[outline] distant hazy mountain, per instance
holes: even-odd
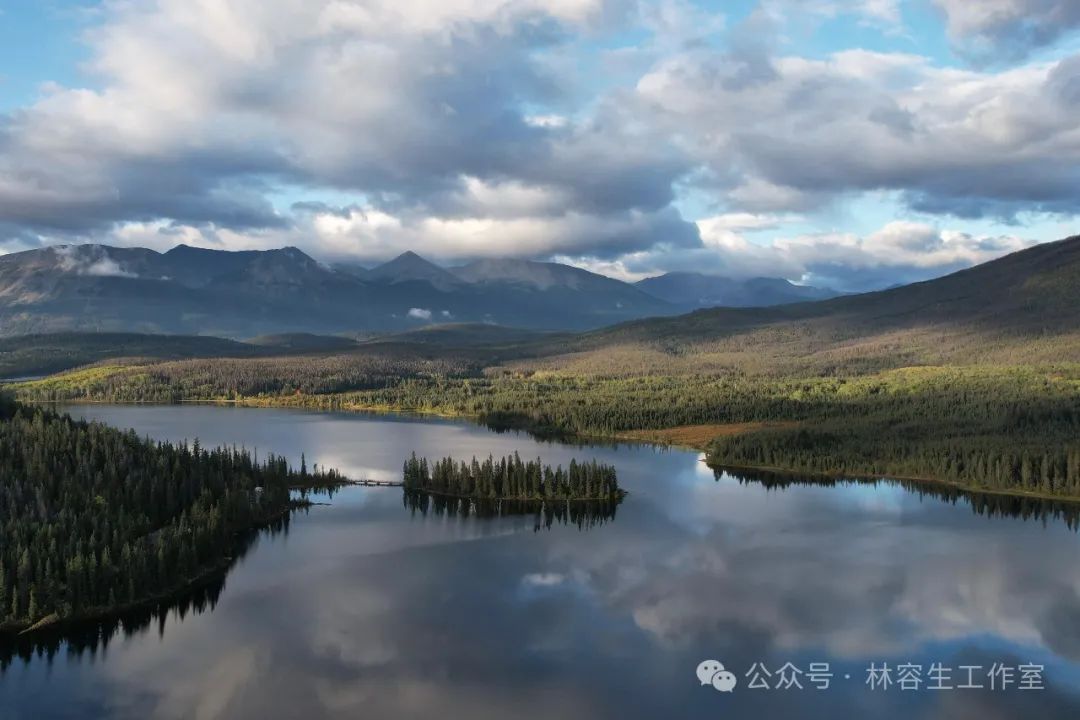
[[[462,283],[460,279],[450,272],[430,262],[410,250],[388,262],[369,270],[358,276],[366,280],[376,282],[385,282],[393,284],[416,281],[429,283],[438,290],[447,291],[460,287]]]
[[[673,272],[663,275],[644,279],[634,284],[640,289],[656,297],[683,308],[728,307],[759,307],[828,299],[842,294],[830,289],[796,285],[785,279],[760,277],[747,279],[736,279],[689,272]]]
[[[527,307],[543,307],[558,315],[568,316],[584,310],[599,323],[606,324],[621,316],[639,317],[674,314],[678,309],[665,301],[648,294],[627,283],[577,268],[560,264],[507,259],[481,261],[450,269],[456,276],[468,284],[477,292]]]
[[[558,264],[496,261],[447,270],[408,252],[374,269],[328,267],[295,248],[266,251],[231,252],[179,246],[167,252],[96,245],[55,246],[0,257],[0,336],[40,332],[91,331],[208,334],[231,337],[297,333],[378,332],[405,330],[432,323],[479,322],[538,329],[581,330],[646,316],[672,314],[677,308],[620,281]]]
[[[445,269],[410,251],[370,270],[354,265],[327,266],[292,246],[276,250],[228,252],[180,245],[164,253],[140,248],[119,248],[101,245],[57,246],[0,256],[0,337],[30,333],[84,331],[197,334],[239,338],[294,333],[374,333],[408,330],[435,323],[485,323],[539,330],[585,330],[645,317],[673,315],[693,308],[715,306],[768,306],[834,297],[832,290],[799,286],[777,278],[735,280],[690,273],[673,273],[632,284],[562,264],[509,259],[484,260]]]
[[[536,290],[546,290],[556,287],[575,289],[597,284],[610,288],[616,284],[625,286],[624,283],[574,267],[559,264],[512,259],[486,259],[451,269],[457,277],[469,283],[508,283]]]

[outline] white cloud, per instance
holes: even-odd
[[[919,210],[970,217],[995,216],[1010,218],[1022,209],[1075,214],[1080,208],[1074,189],[1080,180],[1080,134],[1073,119],[1080,94],[1069,80],[1080,59],[1026,65],[997,74],[937,67],[918,56],[855,50],[840,52],[822,60],[789,56],[771,59],[755,81],[745,81],[745,63],[722,51],[687,52],[666,59],[641,78],[636,87],[637,107],[686,143],[686,153],[702,159],[708,172],[702,176],[702,186],[729,199],[734,209],[760,211],[805,210],[821,207],[853,193],[893,190],[901,192],[909,205]]]
[[[114,277],[137,277],[137,275],[122,269],[118,263],[108,258],[104,258],[81,269],[80,274],[89,276]]]
[[[444,260],[506,256],[539,257],[587,251],[597,255],[614,255],[654,245],[658,237],[667,237],[678,247],[698,244],[697,233],[674,212],[646,213],[635,211],[614,215],[597,215],[572,212],[553,217],[529,214],[524,210],[530,198],[522,197],[522,214],[508,217],[487,216],[443,217],[434,216],[411,220],[368,209],[348,208],[339,211],[325,209],[300,220],[311,232],[299,231],[297,241],[324,255],[375,260],[388,258],[407,248],[426,256]]]
[[[531,126],[545,128],[561,128],[565,127],[570,123],[567,117],[555,114],[544,114],[542,115],[531,115],[525,117],[525,122]]]
[[[1080,133],[1074,120],[1080,101],[1080,55],[992,72],[940,67],[921,55],[848,50],[821,57],[799,57],[782,33],[796,23],[848,15],[889,26],[904,20],[895,0],[766,0],[744,25],[729,29],[716,9],[683,0],[638,3],[632,0],[223,0],[214,2],[106,3],[88,37],[93,89],[50,86],[34,104],[0,116],[0,250],[91,240],[166,249],[177,243],[236,249],[299,246],[323,259],[383,260],[409,248],[445,262],[492,256],[563,257],[625,276],[702,264],[736,273],[796,276],[813,272],[812,254],[852,253],[850,267],[948,268],[987,255],[977,242],[940,238],[919,253],[872,237],[843,240],[822,233],[761,246],[746,235],[801,213],[803,227],[861,193],[891,191],[909,206],[963,232],[961,217],[1013,219],[1030,211],[1073,217],[1080,209]],[[1036,28],[1073,21],[1072,5],[1048,0],[991,0],[985,4],[938,0],[955,36],[1004,38],[1017,21]],[[643,35],[610,87],[580,81],[587,40],[614,28]],[[335,197],[335,206],[280,207],[284,186]],[[688,223],[676,207],[705,207],[704,216]],[[689,193],[703,203],[683,203]]]
[[[566,581],[566,577],[560,573],[531,573],[524,576],[521,581],[522,585],[534,587],[551,587],[561,585]]]
[[[427,309],[417,308],[411,308],[406,315],[410,318],[422,320],[431,320],[432,316],[432,311]]]
[[[733,227],[744,224],[749,230],[767,222],[766,218],[721,216],[699,221],[704,247],[670,255],[660,250],[629,254],[612,263],[574,262],[591,270],[633,280],[662,271],[688,271],[732,277],[781,277],[797,282],[855,292],[876,289],[893,284],[927,279],[990,260],[1032,245],[1032,241],[1016,236],[977,236],[954,230],[936,228],[928,224],[904,221],[893,222],[866,236],[840,232],[831,232],[783,236],[769,242],[753,242]]]
[[[55,88],[38,102],[10,116],[0,127],[0,214],[20,223],[84,227],[153,216],[188,222],[205,221],[234,226],[268,226],[280,221],[262,195],[267,177],[280,177],[302,185],[328,185],[387,198],[386,203],[422,204],[433,195],[460,190],[468,197],[465,179],[547,193],[546,185],[574,183],[576,175],[557,156],[581,151],[583,138],[569,131],[560,140],[560,122],[529,122],[517,105],[527,97],[541,102],[560,93],[557,81],[545,75],[534,55],[561,41],[557,28],[582,30],[619,12],[624,3],[613,0],[455,0],[434,5],[416,0],[359,4],[337,0],[228,0],[194,3],[160,0],[141,4],[111,3],[102,9],[103,23],[91,34],[92,68],[100,77],[101,90]],[[591,154],[591,170],[604,174],[627,169],[622,153]],[[563,199],[579,203],[578,192],[563,192]]]
[[[66,245],[64,246],[55,246],[51,249],[58,259],[60,271],[86,276],[107,277],[122,277],[135,278],[137,274],[129,271],[124,268],[115,260],[107,255],[101,248],[93,247],[78,247]]]
[[[803,278],[813,283],[836,286],[840,289],[866,289],[898,282],[911,282],[942,274],[987,261],[1030,246],[1033,242],[1015,236],[979,237],[955,230],[941,230],[923,223],[896,221],[888,224],[879,230],[864,237],[843,233],[826,233],[779,240],[773,245],[778,252],[803,268]]]

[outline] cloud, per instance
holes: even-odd
[[[600,257],[609,257],[652,246],[662,237],[677,248],[699,244],[696,228],[670,209],[654,213],[634,211],[613,215],[597,215],[572,212],[553,217],[523,215],[516,217],[429,217],[413,220],[376,211],[349,208],[341,211],[319,213],[307,219],[324,250],[355,257],[375,259],[390,256],[399,248],[411,248],[424,255],[440,259],[499,257],[504,256],[530,257],[586,253]]]
[[[898,26],[902,21],[900,6],[900,0],[763,0],[759,6],[777,21],[789,24],[830,19],[846,15],[850,15],[860,18],[864,23],[879,24],[886,27]]]
[[[752,242],[744,231],[770,227],[780,219],[769,216],[734,215],[707,218],[698,222],[704,246],[672,255],[660,249],[628,254],[613,262],[592,262],[584,258],[568,258],[591,270],[633,280],[666,271],[698,272],[728,277],[782,277],[795,282],[850,292],[860,292],[929,279],[997,258],[1032,245],[1032,241],[1012,235],[980,236],[918,222],[894,221],[863,237],[854,233],[830,232],[782,236],[768,242]]]
[[[131,273],[123,270],[117,262],[107,258],[103,259],[88,266],[81,270],[80,274],[91,276],[110,277],[137,277],[136,273]]]
[[[109,256],[104,248],[93,246],[55,246],[51,249],[57,258],[58,266],[61,271],[85,276],[106,277],[124,277],[131,278],[138,277],[137,273],[131,272],[121,266],[116,260]]]
[[[566,582],[566,578],[563,574],[557,573],[530,573],[522,577],[521,584],[527,587],[552,587],[560,585]]]
[[[950,35],[962,50],[985,60],[1021,58],[1034,49],[1051,44],[1080,27],[1080,4],[1072,0],[980,0],[976,2],[969,0],[934,0],[936,6],[944,13]]]
[[[296,245],[324,260],[382,261],[408,248],[446,262],[497,256],[563,258],[629,275],[699,265],[746,273],[800,277],[824,266],[803,256],[805,242],[761,246],[746,239],[760,228],[726,225],[739,217],[787,219],[798,212],[803,229],[863,193],[889,191],[908,208],[963,230],[958,218],[984,218],[1015,225],[1035,213],[1074,217],[1080,210],[1080,139],[1073,119],[1080,104],[1080,54],[990,72],[939,66],[921,55],[848,50],[802,58],[790,38],[792,28],[845,16],[880,28],[899,26],[904,19],[895,0],[765,0],[737,25],[710,7],[685,0],[452,0],[434,5],[423,0],[222,0],[212,3],[154,0],[144,3],[107,3],[88,35],[90,88],[46,86],[35,103],[0,115],[0,252],[51,243],[100,242],[168,249],[179,242],[236,250]],[[955,38],[1003,37],[1019,17],[1034,27],[1075,26],[1073,4],[1018,0],[966,3],[938,0]],[[866,237],[855,239],[847,267],[908,268],[901,277],[957,265],[931,246],[924,260],[867,263]],[[845,245],[816,232],[814,247],[840,252]],[[594,57],[611,74],[585,72]]]
[[[855,291],[874,289],[890,284],[909,283],[949,273],[1029,247],[1034,243],[1015,236],[977,237],[967,233],[939,229],[923,223],[896,221],[865,237],[833,233],[803,236],[775,242],[775,248],[803,269],[803,279],[809,283]]]
[[[533,55],[562,42],[571,29],[583,30],[618,14],[623,3],[606,0],[457,1],[439,5],[414,1],[364,3],[235,0],[194,4],[162,0],[148,4],[105,6],[103,23],[91,36],[92,68],[102,79],[103,90],[55,88],[37,103],[3,118],[0,129],[0,215],[25,224],[64,229],[94,228],[114,222],[166,218],[186,223],[210,222],[235,229],[273,226],[283,222],[266,199],[268,178],[372,194],[380,205],[417,210],[486,182],[557,195],[579,209],[661,208],[671,199],[670,181],[682,170],[660,143],[637,146],[619,131],[619,119],[603,114],[604,128],[537,122],[521,110],[522,101],[542,102],[560,96],[559,80],[547,76]],[[191,71],[213,65],[213,74]]]
[[[427,309],[417,308],[411,308],[406,315],[410,318],[428,321],[432,320],[432,311]]]
[[[408,248],[436,261],[455,263],[472,259],[511,257],[523,258],[585,255],[612,258],[642,249],[657,247],[658,240],[672,251],[701,245],[697,226],[683,220],[675,210],[667,208],[657,213],[630,212],[613,215],[568,214],[561,217],[526,216],[516,217],[431,217],[412,219],[367,207],[354,206],[338,208],[320,204],[310,204],[297,208],[293,223],[290,227],[237,230],[222,227],[185,225],[161,221],[122,223],[99,240],[126,247],[146,247],[164,252],[178,244],[219,249],[258,250],[295,246],[321,259],[380,263]]]
[[[924,222],[894,221],[866,235],[844,232],[785,234],[784,227],[803,219],[789,214],[730,213],[707,217],[690,226],[672,213],[659,217],[640,216],[637,224],[605,226],[595,218],[582,217],[549,222],[517,221],[431,220],[413,224],[375,210],[310,208],[297,228],[246,233],[164,224],[129,224],[119,227],[116,237],[123,245],[164,250],[181,243],[208,248],[265,249],[294,245],[320,257],[382,260],[406,246],[444,264],[466,258],[550,256],[552,260],[630,281],[669,271],[699,272],[730,277],[782,277],[793,281],[855,292],[928,279],[1000,257],[1035,244],[1031,239],[1015,234],[973,234]],[[768,241],[750,238],[765,231],[775,238]],[[613,244],[604,249],[604,232]],[[415,307],[416,312],[436,312]]]
[[[765,59],[768,68],[756,72],[753,81],[745,81],[746,66],[722,51],[688,52],[666,59],[638,81],[635,101],[638,107],[686,143],[686,152],[702,159],[705,171],[697,180],[707,193],[726,194],[740,209],[753,211],[808,210],[824,207],[852,194],[885,190],[899,191],[909,206],[920,211],[971,218],[992,217],[1012,223],[1020,212],[1078,213],[1080,200],[1074,190],[1080,183],[1080,141],[1074,120],[1079,94],[1070,78],[1079,56],[992,73],[936,67],[920,56],[849,50],[819,60],[790,56]]]

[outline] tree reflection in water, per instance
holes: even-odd
[[[228,564],[195,584],[158,602],[144,604],[99,619],[60,624],[35,631],[31,634],[0,638],[0,672],[5,671],[16,659],[27,663],[36,658],[51,664],[61,652],[66,658],[78,658],[88,654],[91,662],[106,655],[109,645],[117,636],[130,637],[140,634],[156,624],[159,636],[163,636],[170,615],[180,622],[190,613],[197,615],[214,609],[225,587],[226,576],[233,567],[254,548],[262,534],[273,536],[288,533],[290,515],[286,515],[237,539],[235,550]]]
[[[403,505],[414,515],[457,518],[465,519],[471,517],[483,520],[512,517],[533,517],[533,530],[551,529],[554,524],[573,525],[580,530],[588,530],[613,521],[622,498],[607,500],[558,500],[476,499],[442,495],[407,489],[403,491]]]
[[[932,481],[885,478],[838,478],[801,476],[796,474],[750,469],[713,467],[714,477],[717,481],[729,477],[744,485],[760,485],[769,490],[784,490],[792,486],[814,486],[831,487],[857,485],[881,485],[899,487],[921,498],[929,497],[955,505],[961,503],[967,504],[975,514],[990,517],[1006,517],[1041,522],[1045,525],[1050,521],[1061,521],[1073,531],[1080,529],[1080,501],[1075,501],[965,489]]]

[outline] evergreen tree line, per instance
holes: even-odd
[[[1057,494],[1080,494],[1074,451],[1080,432],[1080,365],[1065,363],[1045,367],[1022,366],[916,367],[870,375],[795,377],[738,372],[641,376],[574,375],[567,371],[516,375],[492,373],[484,377],[412,375],[361,391],[276,396],[266,402],[331,410],[390,409],[474,416],[495,428],[516,428],[553,438],[616,435],[624,432],[698,425],[786,422],[799,430],[758,431],[720,438],[711,450],[716,463],[776,466],[791,470],[839,473],[902,474],[959,482],[974,487],[1033,490]],[[173,363],[169,380],[182,400],[213,398],[198,379],[203,364]],[[18,386],[20,394],[30,397],[49,396],[52,380]],[[135,379],[119,387],[119,396],[129,399],[153,399],[155,395],[141,396]],[[113,395],[86,387],[88,399],[109,400]],[[251,361],[237,360],[238,370]]]
[[[192,400],[235,400],[302,395],[323,395],[363,390],[374,390],[396,385],[404,378],[437,378],[445,375],[475,373],[474,365],[451,358],[408,358],[386,353],[354,353],[345,355],[254,358],[224,358],[169,361],[149,364],[138,359],[114,360],[18,386],[18,398],[31,401],[66,402],[84,400],[111,402],[144,402],[175,403]]]
[[[193,360],[136,367],[102,377],[88,370],[15,386],[20,399],[39,401],[187,401],[250,397],[325,410],[379,408],[476,416],[498,426],[582,434],[605,434],[688,425],[778,421],[860,420],[885,413],[895,423],[918,422],[928,417],[1008,431],[1038,433],[1049,427],[1080,427],[1080,366],[978,368],[914,368],[868,376],[799,378],[738,373],[628,377],[558,375],[467,377],[473,370],[465,363],[351,357],[345,358],[313,358]]]
[[[881,420],[861,422],[831,422],[808,427],[776,428],[717,438],[709,447],[707,459],[712,466],[758,467],[838,475],[888,476],[945,480],[973,488],[1023,491],[1048,495],[1080,495],[1080,429],[1068,424],[1060,426],[1047,425],[1042,433],[1002,432],[998,429],[978,435],[978,428],[951,425],[929,418],[919,427],[908,427]]]
[[[57,657],[78,658],[89,654],[91,661],[100,653],[105,655],[112,640],[135,637],[154,625],[159,637],[163,637],[169,619],[183,621],[188,614],[197,615],[214,610],[225,587],[226,572],[210,574],[204,582],[194,584],[158,603],[143,603],[122,613],[103,616],[94,622],[65,624],[43,627],[34,632],[4,638],[0,643],[0,674],[18,659],[27,664],[36,658],[51,666]],[[287,533],[291,515],[286,513],[259,531],[272,534]],[[254,544],[254,533],[249,533],[237,546],[233,561],[241,559]]]
[[[260,463],[248,452],[231,448],[205,449],[198,444],[157,443],[95,423],[79,422],[53,412],[0,400],[0,632],[14,632],[51,616],[60,621],[101,614],[164,596],[223,563],[235,551],[238,534],[283,516],[293,505],[289,488],[340,480],[333,472],[316,475],[292,470],[284,458],[271,456]]]
[[[540,460],[523,461],[516,452],[497,461],[490,455],[483,463],[473,457],[471,464],[448,457],[430,464],[426,458],[418,458],[414,453],[403,465],[403,482],[405,490],[474,499],[553,500],[618,500],[626,494],[619,487],[614,467],[594,462],[580,463],[572,459],[567,470],[542,464]]]

